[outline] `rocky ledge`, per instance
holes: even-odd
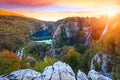
[[[42,74],[33,70],[29,69],[26,69],[15,71],[9,74],[0,76],[0,80],[113,80],[109,78],[108,78],[93,70],[89,71],[88,76],[85,76],[87,75],[83,72],[79,70],[78,69],[77,76],[75,76],[75,74],[72,69],[69,65],[60,61],[57,62],[52,65],[54,66],[49,66],[45,68],[43,73]]]

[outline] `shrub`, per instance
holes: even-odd
[[[7,51],[4,51],[0,52],[0,74],[8,73],[13,71],[16,70],[20,69],[21,65],[20,67],[20,60],[14,53]]]
[[[75,73],[76,72],[77,72],[78,69],[84,70],[82,69],[86,66],[84,66],[85,62],[85,60],[82,55],[78,52],[77,52],[72,48],[70,49],[69,49],[67,53],[60,59],[64,62],[65,62],[71,66]]]
[[[29,68],[31,67],[27,64],[28,62],[28,60],[24,58],[23,58],[20,63],[21,63],[21,69],[24,69]]]
[[[34,70],[41,72],[43,72],[44,68],[48,66],[53,65],[53,63],[57,61],[56,59],[51,57],[47,57],[45,61],[41,60],[35,65]]]
[[[36,54],[38,54],[35,56],[37,59],[38,55],[41,59],[44,58],[45,54],[46,55],[50,48],[50,45],[49,44],[41,43],[40,43],[31,42],[27,43],[27,45],[24,50],[24,54],[25,52],[27,57],[29,54],[27,53]],[[34,56],[34,55],[33,54],[33,56]]]

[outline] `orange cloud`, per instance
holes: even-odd
[[[120,1],[115,4],[118,6],[120,6]]]
[[[45,6],[54,4],[56,1],[57,0],[0,0],[0,4],[14,5],[21,6],[29,6],[31,7],[34,6],[32,7],[36,6],[34,7],[39,6]]]

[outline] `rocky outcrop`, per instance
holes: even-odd
[[[69,21],[68,21],[65,23],[64,24],[62,23],[58,25],[57,24],[57,28],[54,33],[53,38],[53,45],[56,47],[55,43],[56,44],[59,46],[59,45],[61,42],[60,43],[60,38],[63,36],[65,36],[67,40],[66,43],[71,44],[69,43],[74,42],[74,39],[75,41],[77,37],[78,39],[78,35],[80,28],[78,26],[78,22],[74,22],[73,20]],[[63,19],[63,21],[64,21],[64,20]]]
[[[111,60],[111,56],[103,53],[101,52],[100,52],[96,54],[91,61],[91,70],[95,70],[99,72],[103,75],[107,77],[111,78],[111,74],[110,73],[112,69]]]
[[[54,64],[53,66],[49,66],[45,68],[43,73],[42,74],[38,72],[34,71],[30,69],[20,70],[13,72],[7,75],[2,76],[1,75],[0,80],[8,80],[6,79],[11,80],[76,80],[75,77],[75,75],[72,69],[68,64],[64,63],[63,63],[60,61],[59,61],[55,63]]]
[[[53,64],[55,65],[47,67],[46,67],[44,71],[41,76],[41,79],[44,80],[75,80],[75,75],[73,71],[69,65],[61,62],[59,61]]]
[[[33,79],[38,77],[41,76],[41,73],[35,71],[30,69],[25,69],[21,70],[15,71],[7,75],[3,76],[2,76],[0,80],[33,80]]]
[[[97,72],[93,70],[91,70],[90,72],[89,70],[88,77],[89,79],[92,80],[113,80],[109,78],[104,76]]]
[[[54,66],[49,66],[45,68],[43,73],[42,74],[33,70],[29,69],[26,69],[15,71],[9,74],[0,76],[0,80],[90,80],[88,79],[95,80],[111,80],[110,78],[106,77],[99,73],[93,70],[91,70],[88,74],[88,78],[85,73],[79,70],[78,69],[77,75],[76,77],[71,67],[67,64],[60,61],[57,62],[52,65]]]
[[[85,73],[80,71],[79,69],[77,75],[77,80],[88,80],[88,79]]]
[[[55,56],[57,59],[62,53],[62,51],[60,49],[66,45],[74,46],[77,47],[77,48],[82,46],[84,48],[79,51],[83,51],[83,49],[89,45],[91,34],[92,36],[92,33],[89,27],[82,23],[82,20],[78,20],[81,18],[76,18],[72,17],[74,18],[69,18],[61,20],[61,21],[57,21],[55,24],[56,28],[54,33],[53,36],[51,48],[51,52],[53,55],[51,56]],[[59,24],[57,23],[59,22]]]

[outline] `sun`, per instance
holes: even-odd
[[[115,8],[105,8],[100,11],[100,15],[106,15],[110,17],[111,17],[115,16],[118,12],[119,11]]]
[[[107,10],[106,11],[106,15],[110,16],[114,16],[116,14],[115,10],[111,9]]]

